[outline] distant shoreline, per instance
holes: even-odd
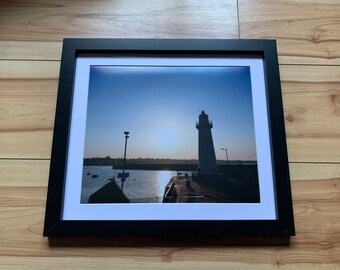
[[[126,160],[125,170],[139,170],[162,171],[184,171],[193,172],[195,175],[198,171],[198,160],[197,163],[180,163],[181,160],[177,160],[178,164],[172,163],[166,163],[162,160],[165,163],[156,163],[157,159],[153,160],[154,163],[147,163],[143,159],[144,163],[131,163],[135,160],[131,159],[132,160]],[[218,169],[219,173],[227,177],[234,178],[244,178],[251,174],[257,174],[257,161],[228,161],[230,163],[218,164]],[[100,158],[96,159],[84,160],[84,166],[107,166],[113,169],[118,170],[123,170],[123,160],[117,160],[121,162],[115,162],[111,159],[101,159]]]
[[[148,168],[163,168],[167,167],[171,168],[176,167],[190,167],[190,170],[196,170],[198,166],[198,160],[192,159],[164,159],[142,158],[136,159],[126,159],[126,163],[125,168],[134,169],[134,168],[139,169],[143,167]],[[84,158],[83,166],[111,166],[118,169],[123,167],[123,159],[121,158],[113,159],[109,157],[102,158],[98,157],[94,158]],[[257,161],[249,160],[231,160],[227,162],[226,160],[217,160],[218,166],[227,165],[257,165]]]

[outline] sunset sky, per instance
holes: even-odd
[[[220,148],[227,148],[230,160],[256,160],[256,152],[250,78],[250,72],[248,67],[199,67],[133,66],[91,66],[84,154],[85,158],[110,156],[114,158],[123,157],[125,140],[124,131],[130,131],[130,137],[128,141],[127,158],[155,158],[198,159],[198,130],[194,127],[199,115],[203,109],[208,115],[213,124],[212,132],[216,155],[217,159],[225,159],[225,152]]]

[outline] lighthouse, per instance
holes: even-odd
[[[196,124],[196,128],[198,129],[198,138],[199,160],[199,174],[210,175],[214,175],[218,174],[216,159],[211,130],[213,126],[212,122],[209,119],[207,114],[203,110],[199,116],[199,120]]]

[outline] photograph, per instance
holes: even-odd
[[[53,139],[44,232],[46,236],[100,236],[231,235],[294,235],[294,227],[288,163],[276,44],[273,40],[208,40],[100,39],[64,39],[57,102],[56,118]]]
[[[255,131],[251,74],[249,66],[215,66],[181,65],[177,66],[157,65],[90,65],[85,131],[80,203],[84,204],[169,203],[261,203],[260,195]]]

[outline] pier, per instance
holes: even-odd
[[[237,180],[218,175],[216,176],[203,175],[195,176],[182,175],[178,176],[173,176],[167,185],[164,192],[163,203],[260,203],[258,182],[257,177],[250,177]]]
[[[229,195],[220,191],[213,186],[203,182],[194,181],[192,176],[173,176],[167,186],[164,194],[163,203],[218,203],[229,202],[231,199]]]

